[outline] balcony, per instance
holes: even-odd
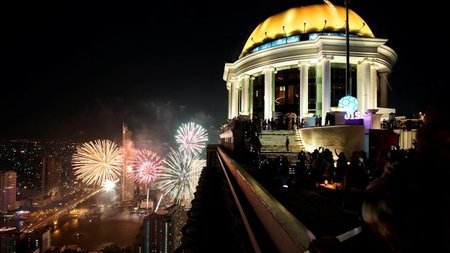
[[[351,201],[357,204],[351,205],[348,198],[346,206],[342,206],[339,201],[340,194],[327,188],[319,188],[315,190],[292,183],[287,189],[267,182],[259,168],[233,159],[228,152],[217,145],[208,145],[207,150],[207,165],[200,178],[195,198],[192,202],[192,207],[188,213],[188,219],[183,231],[182,245],[175,252],[387,252],[382,243],[361,223],[357,196]]]

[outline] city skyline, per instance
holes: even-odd
[[[4,119],[0,138],[19,138],[76,139],[111,138],[120,136],[122,122],[128,122],[132,131],[138,136],[153,136],[156,131],[162,132],[161,142],[173,137],[179,123],[195,120],[208,129],[216,129],[227,120],[227,92],[225,83],[222,79],[224,64],[236,60],[253,29],[268,17],[291,7],[306,5],[324,1],[272,1],[262,2],[254,1],[228,1],[203,4],[192,2],[167,2],[146,6],[127,4],[116,5],[55,3],[12,6],[6,17],[7,43],[3,50],[7,64],[2,82],[8,86],[9,92],[2,92],[0,109]],[[377,37],[388,39],[388,44],[398,53],[398,61],[389,80],[389,105],[396,108],[400,115],[410,116],[424,110],[426,105],[438,99],[444,86],[443,65],[434,63],[443,54],[434,52],[439,44],[435,38],[442,30],[439,8],[414,5],[394,6],[387,0],[373,2],[351,1],[349,6],[365,20]],[[434,16],[423,21],[421,15],[432,11]],[[344,5],[344,1],[331,1],[336,5]],[[400,10],[403,18],[398,17]]]

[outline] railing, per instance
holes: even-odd
[[[259,221],[266,231],[272,243],[276,248],[278,252],[307,252],[311,242],[315,239],[314,235],[273,197],[252,177],[237,163],[232,159],[218,146],[217,152],[222,167],[226,175],[231,174],[234,180],[237,185],[232,185],[231,180],[227,180],[232,188],[238,187],[245,197],[245,199],[238,200],[247,202],[257,217]],[[260,243],[254,238],[253,244],[257,250]],[[247,233],[253,234],[252,228],[246,224]],[[244,221],[247,219],[244,212],[243,217]]]
[[[377,247],[366,247],[374,239],[359,221],[357,214],[348,214],[353,209],[347,209],[348,213],[331,203],[328,197],[322,196],[319,202],[318,195],[307,189],[301,190],[296,194],[305,194],[303,200],[311,199],[313,201],[304,209],[300,208],[291,206],[289,210],[252,176],[258,176],[250,165],[245,163],[241,164],[236,161],[221,147],[217,145],[207,145],[207,166],[202,172],[192,205],[192,209],[188,213],[188,219],[183,229],[182,245],[174,252],[215,252],[219,249],[223,252],[240,252],[244,253],[257,252],[303,253],[316,252],[380,252]],[[304,210],[320,212],[321,208],[331,208],[328,213],[331,219],[317,220],[307,215],[303,216],[297,211]],[[315,233],[299,221],[299,217],[307,221]],[[293,188],[293,193],[299,189]],[[221,233],[220,237],[214,235]]]

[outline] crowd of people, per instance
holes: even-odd
[[[450,177],[450,124],[448,120],[449,115],[444,106],[435,105],[428,109],[422,125],[419,130],[415,146],[407,150],[394,147],[384,152],[371,148],[368,155],[363,151],[356,151],[348,158],[343,152],[337,153],[325,148],[320,147],[310,153],[302,150],[298,155],[298,160],[293,169],[294,173],[290,174],[290,164],[286,156],[280,156],[272,159],[261,155],[259,168],[263,175],[263,184],[268,188],[308,187],[315,190],[324,182],[340,185],[340,190],[345,194],[359,193],[360,198],[352,198],[352,206],[357,208],[363,221],[387,246],[391,252],[450,252],[450,189],[448,181]],[[342,203],[344,208],[348,199],[344,197]]]
[[[450,177],[450,132],[449,111],[444,102],[438,102],[428,108],[424,115],[423,124],[419,129],[414,154],[404,159],[397,159],[391,158],[390,165],[385,167],[381,175],[371,182],[365,189],[365,198],[362,208],[362,218],[372,229],[388,246],[391,251],[396,253],[405,252],[450,252],[450,189],[447,182]]]
[[[275,158],[267,157],[260,153],[261,145],[259,138],[262,126],[268,129],[276,128],[273,122],[264,123],[257,119],[246,128],[250,149],[256,153],[263,184],[267,187],[274,188],[308,187],[314,189],[326,181],[332,184],[337,184],[343,193],[358,193],[360,197],[356,206],[364,223],[385,242],[391,252],[397,253],[410,252],[450,252],[450,189],[449,185],[450,173],[450,112],[443,102],[438,102],[417,116],[417,137],[412,148],[405,150],[394,146],[391,150],[381,151],[371,147],[368,153],[360,150],[353,152],[349,158],[343,153],[319,147],[311,153],[304,151],[298,153],[296,165],[291,164],[288,158],[282,155]],[[395,120],[395,115],[391,115],[388,126],[392,128],[398,127]]]

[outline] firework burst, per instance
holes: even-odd
[[[179,145],[180,152],[181,151],[194,154],[194,155],[200,153],[205,146],[207,140],[208,142],[207,132],[202,126],[197,124],[193,122],[190,122],[186,124],[183,123],[177,130],[177,133],[175,137],[176,141]]]
[[[156,184],[156,185],[164,194],[169,196],[174,202],[184,205],[189,205],[194,196],[194,194],[198,181],[201,172],[206,163],[205,160],[200,160],[198,154],[186,153],[185,152],[172,150],[165,161],[164,159],[165,168],[161,174]]]
[[[116,187],[116,183],[120,180],[118,179],[114,180],[115,181],[111,180],[107,180],[103,181],[102,186],[103,191],[108,192],[112,190]]]
[[[78,147],[72,158],[72,164],[75,176],[84,183],[91,185],[102,185],[106,180],[114,181],[120,176],[122,169],[122,156],[119,147],[113,142],[109,140],[97,140],[85,143]]]
[[[141,183],[145,183],[147,184],[152,182],[159,177],[160,174],[163,169],[163,159],[156,153],[146,149],[142,149],[135,152],[131,158],[133,170],[132,169],[131,175],[132,179],[136,182]]]

